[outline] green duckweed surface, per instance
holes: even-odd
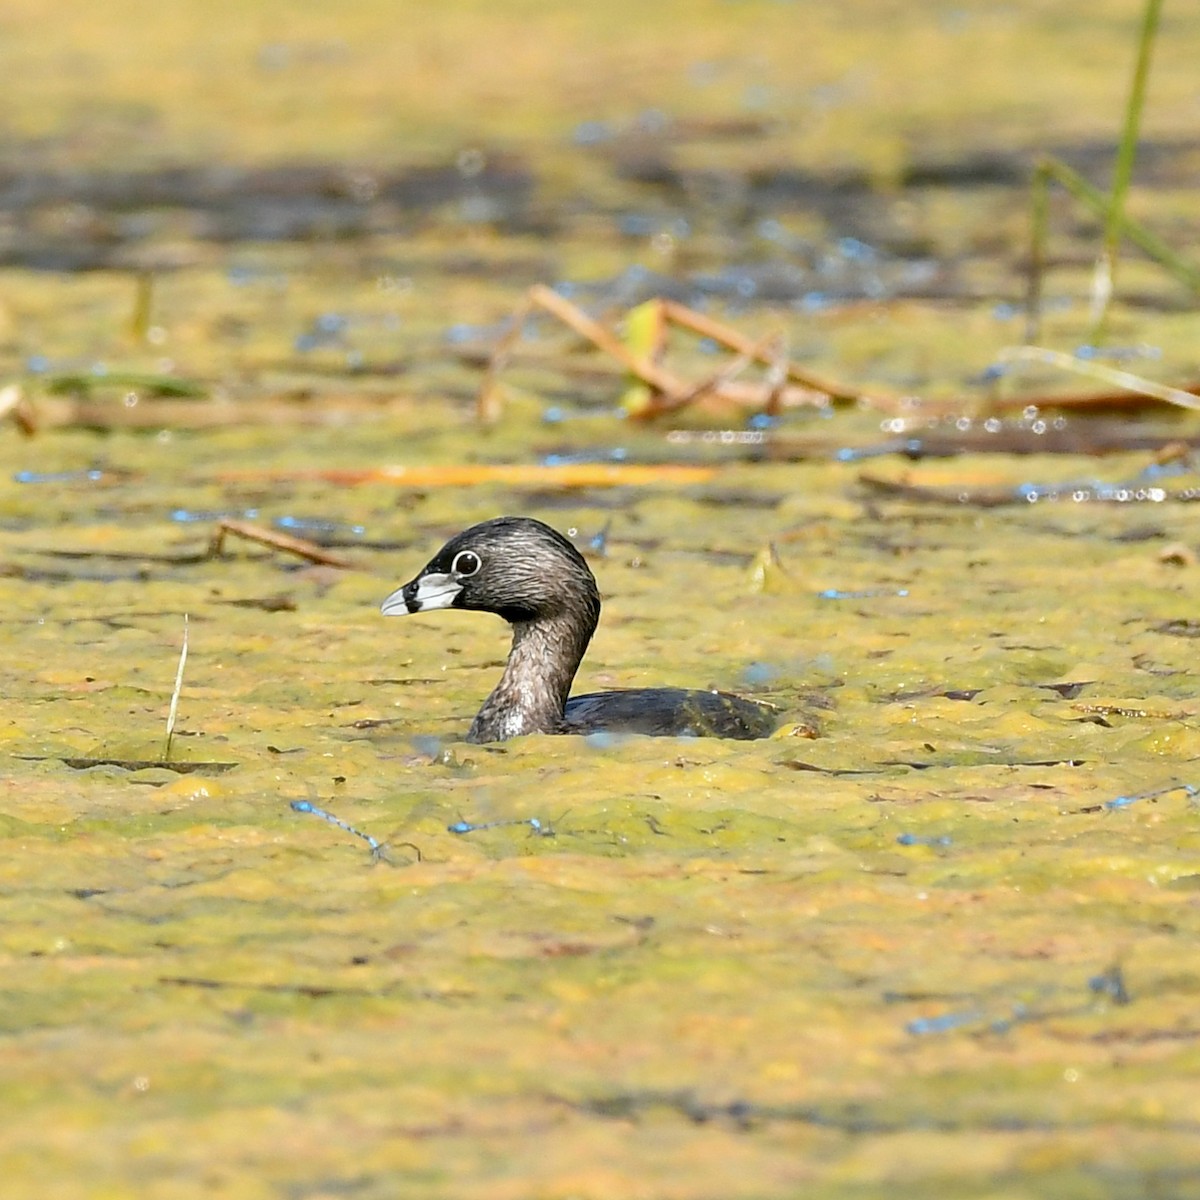
[[[447,613],[384,621],[376,604],[459,523],[512,507],[588,532],[611,518],[610,494],[547,504],[486,490],[402,498],[382,489],[261,488],[260,512],[317,512],[405,548],[355,552],[366,570],[334,573],[251,548],[183,567],[105,554],[196,550],[204,538],[161,517],[186,498],[217,504],[220,489],[184,478],[229,457],[210,441],[154,449],[150,476],[126,483],[38,487],[37,514],[4,533],[5,559],[31,571],[7,589],[3,740],[10,759],[3,794],[5,1092],[21,1111],[0,1137],[9,1176],[91,1194],[759,1195],[792,1192],[926,1194],[942,1180],[981,1195],[1006,1178],[1016,1194],[1143,1195],[1147,1179],[1194,1169],[1199,814],[1183,790],[1111,808],[1106,802],[1197,779],[1194,568],[1161,561],[1163,540],[1197,542],[1195,511],[1056,505],[991,512],[862,501],[850,466],[725,467],[720,484],[779,496],[774,507],[712,506],[696,491],[623,495],[599,572],[606,610],[581,686],[670,682],[748,690],[781,706],[782,734],[758,743],[634,739],[609,746],[539,736],[492,748],[457,742],[504,656],[504,627],[485,615]],[[68,768],[61,758],[158,758],[185,611],[191,645],[173,756],[234,769]],[[391,847],[382,863],[356,838],[288,806],[308,798]],[[37,577],[49,546],[93,551],[70,581]],[[756,591],[751,552],[771,538],[783,561]],[[536,818],[555,836],[513,823],[456,837],[448,825]],[[109,440],[108,461],[146,461],[144,442]],[[272,612],[244,603],[282,595],[295,606]],[[1088,983],[1119,967],[1122,989]],[[1140,464],[1105,462],[1118,477]]]
[[[972,430],[992,393],[972,382],[1020,325],[994,302],[1019,295],[1024,196],[1016,187],[906,188],[904,169],[931,145],[952,161],[986,132],[988,145],[1083,144],[1114,129],[1131,50],[1128,5],[963,4],[929,22],[882,0],[837,11],[773,4],[513,8],[511,21],[545,18],[532,40],[481,4],[444,4],[397,40],[390,7],[364,2],[339,22],[316,6],[228,5],[208,28],[132,1],[75,12],[80,50],[18,3],[10,16],[9,77],[22,79],[4,154],[38,148],[44,170],[134,172],[176,162],[448,160],[482,142],[535,164],[535,201],[507,223],[447,211],[338,236],[223,238],[167,205],[140,236],[96,201],[39,208],[27,235],[46,254],[79,237],[110,255],[92,271],[48,271],[11,248],[0,278],[0,363],[46,425],[34,436],[0,429],[0,1039],[0,1169],[5,1197],[285,1200],[864,1197],[1200,1196],[1200,803],[1200,730],[1197,472],[1154,453],[855,457],[894,436],[870,410],[791,416],[778,432],[826,447],[795,463],[618,419],[619,378],[542,326],[509,373],[503,419],[485,431],[472,418],[482,346],[533,282],[614,280],[632,264],[681,277],[771,254],[705,194],[665,200],[648,183],[565,147],[580,120],[626,121],[653,104],[697,122],[745,114],[747,88],[769,85],[766,133],[668,146],[687,168],[747,178],[772,159],[866,175],[869,211],[890,214],[889,237],[956,266],[949,296],[870,296],[830,307],[714,304],[750,336],[780,327],[797,359],[835,378],[960,402]],[[503,511],[539,516],[588,545],[605,606],[579,689],[664,683],[735,690],[779,706],[780,732],[761,741],[533,738],[482,748],[460,741],[508,648],[498,619],[455,611],[384,620],[377,605],[455,531]],[[312,473],[612,455],[634,462],[711,464],[707,482],[590,489],[357,485]],[[1176,384],[1200,376],[1195,308],[1145,264],[1129,262],[1109,339],[1137,348],[1136,369]],[[1197,25],[1179,9],[1162,44],[1149,131],[1168,145],[1194,122]],[[1070,348],[1087,337],[1086,276],[1096,231],[1062,210],[1048,344]],[[218,555],[205,552],[220,517],[291,526],[354,561],[340,570],[229,537]],[[1186,246],[1194,227],[1183,146],[1138,203]],[[139,238],[157,254],[147,340],[130,340]],[[86,401],[141,428],[54,426],[63,404]],[[145,375],[196,381],[206,396],[159,410]],[[160,764],[186,612],[190,644],[169,763]],[[837,238],[840,214],[796,209],[786,220],[798,237]],[[1198,436],[1194,418],[1142,417],[1161,440]],[[315,804],[384,845],[384,851],[291,805]],[[649,207],[660,223],[634,236],[613,217]],[[54,379],[82,371],[89,397],[56,395]],[[701,378],[715,360],[693,345],[676,361]],[[1104,502],[1106,484],[1176,497]],[[813,88],[851,96],[822,115]],[[799,86],[797,37],[815,46]],[[1065,386],[1036,373],[1011,389]],[[687,71],[715,62],[711,89]]]

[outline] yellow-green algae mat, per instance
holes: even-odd
[[[1198,508],[1044,505],[988,511],[867,498],[849,465],[722,467],[721,488],[778,502],[715,506],[697,489],[583,494],[554,502],[485,489],[398,496],[392,488],[214,485],[216,466],[253,467],[267,442],[234,434],[167,444],[117,437],[102,442],[106,465],[140,474],[5,484],[2,833],[3,1089],[0,1160],[5,1196],[697,1197],[878,1195],[1127,1196],[1196,1194],[1200,1115],[1200,812],[1180,785],[1200,781],[1195,674],[1197,566],[1163,546],[1198,543]],[[764,742],[533,737],[492,748],[458,742],[507,650],[504,626],[487,615],[447,613],[384,621],[376,605],[457,527],[503,510],[534,512],[587,540],[612,517],[606,556],[595,559],[606,610],[579,687],[661,683],[738,688],[781,706],[782,734]],[[169,521],[176,507],[244,512],[252,499],[261,521],[296,513],[362,527],[357,573],[309,567],[255,546],[196,557],[212,526]],[[917,469],[923,481],[1087,476],[1093,461],[967,459]],[[192,632],[172,758],[199,771],[67,766],[62,759],[159,757],[186,610]],[[76,464],[101,443],[69,434],[37,444],[40,466]],[[381,857],[351,834],[290,807],[307,799],[388,846]],[[345,442],[360,463],[403,434],[374,429]],[[2,457],[7,481],[33,458],[10,434]],[[1133,454],[1104,462],[1112,478],[1130,477],[1146,462]],[[784,569],[755,570],[755,551],[774,540]],[[322,438],[298,433],[292,451],[316,456]]]

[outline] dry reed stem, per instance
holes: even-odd
[[[1083,360],[1071,354],[1031,345],[1005,347],[996,357],[1000,362],[1015,361],[1041,363],[1107,382],[1121,389],[1190,410],[1200,410],[1200,397],[1187,390],[1161,384],[1133,373],[1088,360]],[[1065,401],[1047,401],[1049,405]],[[1079,403],[1081,398],[1075,397],[1073,403]]]
[[[751,364],[760,360],[760,356],[767,353],[768,349],[782,343],[779,334],[770,334],[750,346],[708,377],[681,394],[673,397],[665,397],[638,415],[647,418],[674,411],[692,404],[710,394],[724,394],[723,388]]]
[[[234,535],[253,542],[300,557],[317,564],[350,570],[359,569],[358,564],[342,556],[331,553],[312,542],[288,535],[247,522],[233,519],[222,519],[218,524],[209,545],[209,554],[213,557],[221,555],[226,535]]]
[[[776,358],[768,353],[769,339],[763,339],[757,343],[734,328],[707,315],[674,301],[664,300],[664,314],[672,323],[769,367],[777,365]],[[805,388],[839,402],[865,402],[882,407],[895,407],[898,403],[898,397],[875,395],[841,385],[808,372],[785,358],[787,379],[799,384]]]
[[[725,324],[672,300],[658,299],[662,321],[711,340],[734,352],[739,358],[698,384],[688,383],[652,359],[637,354],[602,323],[545,285],[534,285],[512,316],[510,327],[491,354],[477,398],[476,415],[483,424],[495,423],[502,413],[497,378],[511,358],[526,319],[534,309],[543,310],[620,365],[625,372],[652,389],[651,404],[634,415],[643,420],[678,410],[711,394],[737,405],[775,412],[784,407],[818,405],[832,401],[862,403],[893,412],[907,402],[903,398],[861,391],[821,379],[793,364],[785,354],[778,334],[773,334],[756,341]],[[768,368],[767,385],[735,385],[734,377],[752,363],[759,363]]]
[[[565,325],[622,365],[632,375],[655,390],[670,396],[687,390],[688,385],[670,372],[654,363],[637,355],[614,334],[575,305],[544,285],[536,285],[528,292],[531,303],[553,315]]]

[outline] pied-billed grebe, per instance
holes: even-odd
[[[769,736],[777,723],[772,708],[722,692],[666,688],[618,690],[568,697],[570,686],[597,624],[601,606],[596,580],[580,552],[559,532],[532,518],[503,517],[476,524],[449,540],[413,580],[391,594],[382,604],[383,615],[400,615],[449,607],[497,613],[513,627],[512,647],[502,677],[474,719],[467,736],[469,742],[486,743],[531,733],[586,734],[598,732],[637,733],[654,736],[712,736],[747,740]]]

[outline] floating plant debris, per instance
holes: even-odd
[[[231,535],[300,557],[318,564],[349,570],[357,569],[357,564],[351,560],[326,550],[312,542],[241,521],[222,518],[210,542],[208,553],[215,558],[222,553],[226,537]]]
[[[635,383],[627,390],[625,406],[630,415],[644,420],[691,406],[708,398],[773,413],[782,407],[822,406],[834,401],[870,403],[889,410],[898,406],[895,399],[871,395],[818,378],[788,359],[776,334],[754,340],[728,325],[673,300],[656,297],[630,309],[625,318],[635,336],[632,346],[557,290],[536,284],[511,320],[510,331],[498,341],[481,385],[476,404],[477,417],[484,423],[494,423],[501,415],[502,403],[498,388],[499,375],[508,362],[530,314],[536,310],[548,313],[622,367]],[[704,380],[688,381],[659,364],[668,327],[672,325],[728,349],[735,357]],[[735,377],[753,363],[766,369],[763,382],[746,385],[735,383]]]

